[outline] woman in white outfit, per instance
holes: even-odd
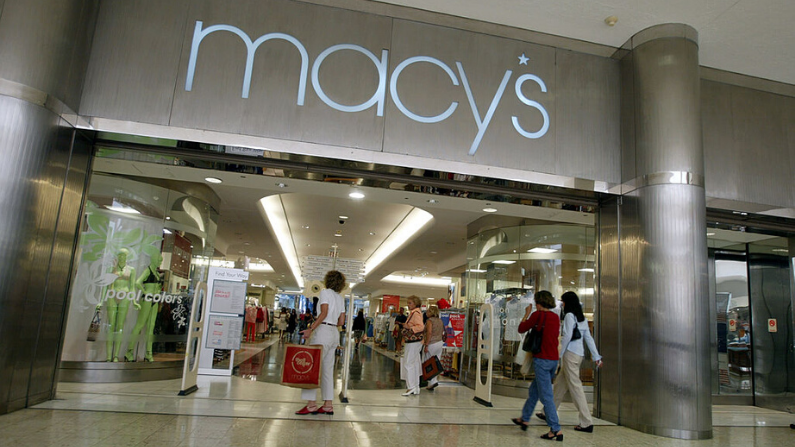
[[[423,343],[424,345],[424,351],[423,362],[435,356],[441,360],[442,350],[444,344],[445,332],[444,324],[440,318],[439,308],[434,305],[428,307],[426,312],[427,320],[425,324],[425,331]],[[438,379],[435,377],[428,381],[427,390],[432,391],[438,386]]]
[[[403,396],[418,395],[421,371],[421,353],[423,346],[423,340],[421,334],[419,338],[413,341],[407,340],[404,336],[404,352],[403,363],[405,370],[405,380],[407,384],[407,389]],[[425,327],[420,309],[421,303],[419,297],[413,295],[407,298],[408,307],[410,311],[407,320],[402,326],[415,334],[420,334],[423,332]]]
[[[335,351],[340,339],[338,327],[344,324],[345,318],[344,300],[340,294],[346,285],[346,277],[338,271],[332,270],[326,274],[324,283],[326,288],[320,292],[318,303],[320,307],[320,313],[313,323],[305,330],[300,333],[305,338],[311,337],[309,344],[318,344],[323,346],[321,374],[321,396],[324,402],[322,408],[318,406],[316,399],[316,389],[302,389],[302,399],[308,400],[306,406],[297,412],[298,415],[317,414],[324,414],[333,415],[334,373]]]
[[[593,423],[587,403],[580,378],[580,366],[584,357],[584,340],[597,367],[601,367],[602,363],[601,357],[596,347],[578,297],[574,292],[566,292],[561,296],[563,313],[562,329],[560,378],[555,382],[553,392],[554,405],[558,409],[567,392],[571,393],[572,400],[579,413],[579,424],[573,430],[585,432],[593,432]],[[580,336],[577,340],[572,339],[575,327],[579,330]],[[539,419],[546,420],[544,412],[535,414]]]

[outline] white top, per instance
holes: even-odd
[[[601,357],[596,347],[595,343],[591,335],[587,319],[577,323],[576,316],[572,313],[567,313],[563,321],[561,333],[562,337],[560,355],[561,359],[566,351],[570,351],[575,354],[584,357],[584,350],[583,339],[587,343],[593,362],[600,361]],[[571,340],[575,323],[581,334],[581,338],[576,340]]]
[[[337,325],[340,314],[345,313],[344,304],[344,299],[336,292],[330,289],[324,289],[320,291],[318,305],[328,304],[328,312],[323,322],[328,323],[333,325]]]

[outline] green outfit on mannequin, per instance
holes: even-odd
[[[159,304],[151,300],[141,299],[140,302],[135,300],[134,305],[139,311],[135,327],[132,330],[127,352],[124,358],[129,362],[136,361],[135,350],[137,339],[142,330],[146,327],[146,352],[144,360],[149,362],[153,361],[153,354],[152,350],[154,326],[159,310]],[[143,296],[153,296],[161,293],[163,286],[163,275],[157,271],[162,261],[162,257],[161,253],[152,251],[150,255],[150,265],[136,281],[136,287],[143,291]]]
[[[114,281],[106,290],[104,300],[97,305],[97,310],[106,305],[109,326],[108,339],[106,343],[107,359],[108,362],[118,362],[123,332],[123,328],[127,315],[131,299],[126,299],[127,292],[135,292],[135,269],[126,264],[129,251],[123,247],[117,254],[115,264],[110,272],[118,276]],[[114,297],[108,297],[108,291],[115,291]]]

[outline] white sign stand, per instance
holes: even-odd
[[[477,375],[475,381],[475,401],[487,407],[494,407],[491,402],[493,369],[495,321],[493,305],[486,303],[481,306],[479,320],[478,333],[473,335],[478,337],[477,350]],[[485,384],[483,381],[482,364],[484,360],[484,356],[487,357],[488,365]]]
[[[203,329],[204,335],[200,341],[201,346],[199,360],[199,365],[198,374],[220,376],[231,376],[234,363],[234,350],[230,350],[229,364],[227,368],[213,368],[213,359],[214,349],[206,346],[206,336],[211,333],[212,328],[209,328],[210,316],[217,316],[228,317],[236,315],[243,319],[243,315],[217,312],[211,312],[213,298],[212,294],[214,282],[217,280],[239,282],[247,281],[249,277],[249,273],[241,269],[234,269],[215,267],[210,267],[208,277],[207,289],[208,295],[207,302],[205,306],[203,321]],[[242,338],[242,330],[239,334],[230,334]],[[241,298],[245,302],[245,292]]]
[[[183,370],[182,383],[181,389],[178,395],[183,396],[190,394],[198,390],[197,381],[199,362],[200,349],[204,324],[204,310],[206,306],[207,294],[207,288],[205,283],[199,282],[196,286],[193,299],[191,312],[189,316],[189,323],[187,345]]]

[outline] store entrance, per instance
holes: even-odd
[[[361,266],[361,272],[349,274],[344,294],[347,308],[362,313],[367,322],[359,344],[341,333],[342,346],[335,369],[348,368],[347,378],[338,373],[336,391],[406,389],[400,374],[401,345],[394,323],[412,294],[420,298],[423,310],[437,305],[452,336],[442,352],[443,386],[464,386],[470,366],[466,357],[469,310],[500,290],[515,287],[525,298],[541,286],[559,294],[576,287],[589,309],[593,304],[593,227],[596,199],[585,193],[559,193],[553,188],[528,185],[405,168],[313,159],[252,149],[150,139],[124,135],[99,134],[91,179],[67,328],[61,375],[63,381],[111,383],[179,379],[186,348],[186,324],[194,290],[214,267],[245,271],[246,312],[240,314],[242,333],[239,347],[214,350],[210,368],[222,376],[226,370],[234,378],[271,385],[280,383],[285,345],[302,342],[299,333],[315,315],[323,277],[307,273],[312,262],[327,260]],[[516,235],[523,253],[514,267],[494,262],[510,244],[487,245],[494,228]],[[507,341],[499,353],[500,380],[517,378],[510,371],[519,370]],[[484,239],[477,254],[488,275],[472,264],[470,247],[475,239]],[[561,248],[560,253],[539,255],[537,249],[551,244]],[[160,300],[140,302],[140,296],[160,294]],[[527,375],[509,387],[527,385]]]

